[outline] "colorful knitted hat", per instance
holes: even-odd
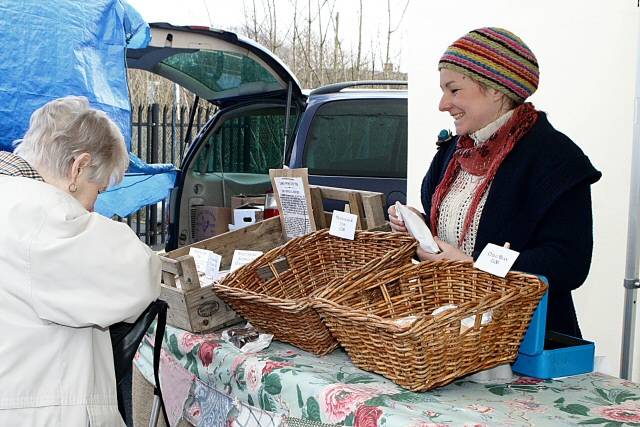
[[[474,30],[457,40],[446,50],[439,63],[438,70],[445,68],[463,74],[481,82],[503,93],[516,102],[521,103],[534,93],[538,86],[539,78],[539,68],[535,55],[519,37],[509,31],[499,28],[488,27]]]

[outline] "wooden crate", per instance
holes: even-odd
[[[166,301],[169,305],[167,323],[173,326],[193,332],[203,332],[221,328],[241,320],[234,311],[214,294],[211,285],[201,286],[193,257],[188,254],[191,247],[210,250],[222,256],[221,269],[228,269],[232,259],[233,254],[236,249],[267,251],[283,244],[282,230],[278,217],[257,223],[245,228],[221,234],[172,251],[161,257],[162,263],[162,285],[160,298]],[[176,288],[176,279],[180,280],[181,288]]]
[[[347,202],[350,213],[358,215],[357,229],[368,230],[377,230],[387,225],[384,215],[384,211],[385,201],[382,193],[321,186],[310,186],[310,189],[315,221],[317,229],[328,228],[331,223],[331,213],[324,211],[323,204],[323,200],[328,199],[342,201]]]
[[[212,290],[211,285],[201,286],[193,257],[188,254],[191,247],[214,251],[222,257],[221,270],[228,269],[235,250],[253,250],[266,252],[285,243],[279,218],[275,217],[244,228],[221,234],[172,251],[162,256],[162,279],[161,298],[169,304],[167,319],[168,324],[192,332],[198,333],[218,329],[236,323],[241,320],[232,309],[216,296]],[[310,186],[314,215],[318,229],[330,227],[331,213],[324,212],[322,205],[323,199],[341,200],[348,203],[350,212],[359,215],[357,229],[376,230],[384,229],[387,223],[384,218],[384,196],[380,193],[316,186]],[[180,290],[175,286],[178,279],[181,285]]]

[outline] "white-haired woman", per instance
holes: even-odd
[[[112,351],[108,326],[121,321],[133,321],[159,294],[160,263],[156,255],[142,243],[128,227],[92,212],[98,193],[122,178],[128,163],[127,151],[120,131],[106,114],[90,107],[86,99],[81,97],[66,97],[49,102],[32,114],[29,129],[14,154],[0,152],[0,281],[0,300],[2,304],[0,352],[0,425],[56,426],[125,425],[118,411]]]

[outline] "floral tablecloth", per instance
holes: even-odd
[[[579,425],[640,426],[640,385],[597,373],[546,381],[521,377],[508,384],[487,385],[461,380],[429,392],[417,393],[407,391],[380,376],[356,368],[343,351],[338,350],[324,357],[318,357],[289,345],[275,341],[263,352],[243,354],[231,344],[221,339],[220,332],[208,334],[193,334],[167,325],[161,362],[161,383],[171,418],[175,420],[183,416],[195,425],[207,426],[240,425],[278,426],[287,417],[338,425],[368,427],[385,426],[421,427],[436,426],[571,426]],[[149,382],[153,382],[151,338],[142,344],[135,360],[136,366]],[[241,420],[263,416],[264,421],[252,424]]]

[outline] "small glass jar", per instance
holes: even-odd
[[[277,216],[279,215],[279,211],[277,207],[277,202],[274,193],[270,191],[266,193],[265,197],[264,212],[264,219],[266,219]]]

